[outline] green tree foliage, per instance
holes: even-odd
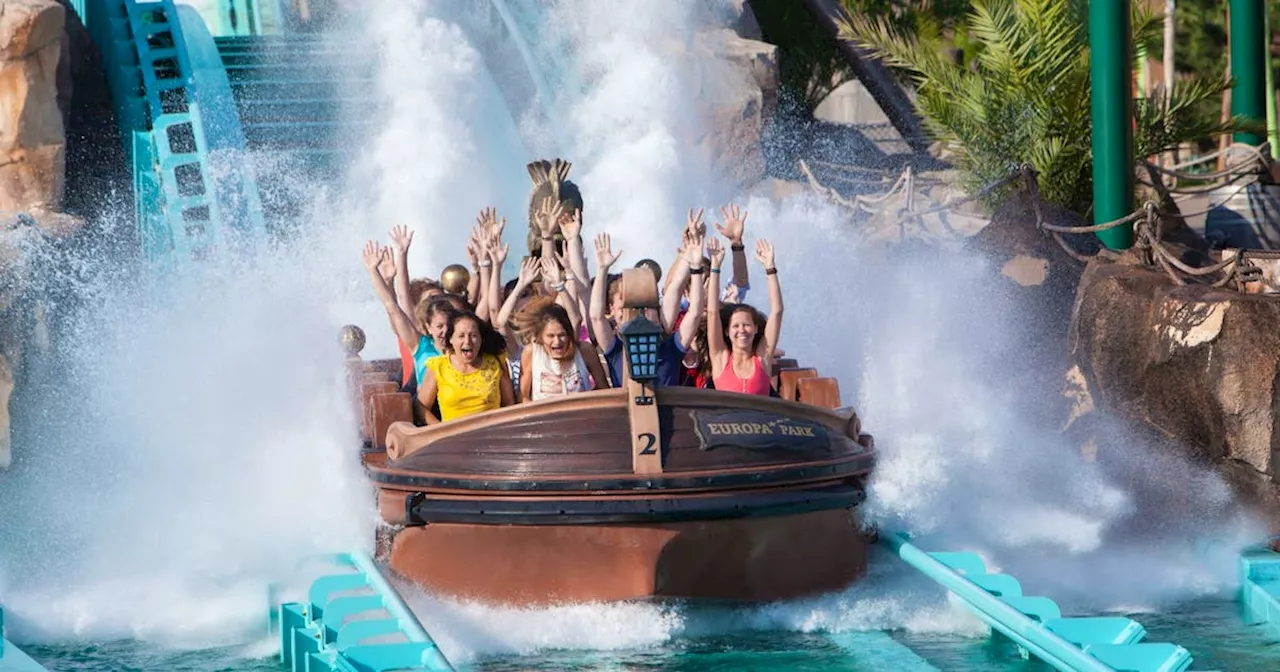
[[[1090,81],[1086,3],[1082,0],[973,0],[962,26],[974,46],[970,60],[950,58],[939,37],[923,32],[907,33],[887,19],[854,14],[842,25],[840,37],[871,51],[888,65],[907,74],[917,91],[916,105],[926,130],[950,148],[971,189],[999,180],[1027,162],[1039,172],[1042,194],[1049,200],[1082,213],[1088,209],[1092,191]],[[1204,114],[1205,101],[1219,100],[1225,84],[1221,76],[1193,76],[1180,78],[1167,101],[1161,95],[1135,101],[1135,156],[1150,156],[1191,141],[1234,130],[1237,122],[1222,124],[1216,114]],[[1133,25],[1134,42],[1158,46],[1161,18],[1136,8]]]

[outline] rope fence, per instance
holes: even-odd
[[[1145,161],[1141,163],[1151,179],[1139,182],[1155,189],[1161,200],[1178,205],[1177,195],[1203,195],[1233,184],[1235,188],[1227,197],[1199,211],[1189,213],[1161,208],[1156,200],[1148,200],[1132,213],[1104,223],[1079,226],[1065,226],[1046,222],[1036,169],[1025,164],[1007,176],[991,182],[970,194],[951,199],[937,206],[918,211],[914,209],[914,181],[918,178],[908,166],[886,192],[878,196],[857,196],[847,198],[819,181],[805,161],[799,161],[799,169],[814,192],[855,213],[894,214],[902,227],[929,215],[954,210],[1021,179],[1030,197],[1037,229],[1048,233],[1067,254],[1079,262],[1086,262],[1093,256],[1119,257],[1118,253],[1104,248],[1094,255],[1080,253],[1064,236],[1094,234],[1122,226],[1132,226],[1135,238],[1134,249],[1142,264],[1162,269],[1175,284],[1207,283],[1214,287],[1229,287],[1242,292],[1254,288],[1262,279],[1262,270],[1249,257],[1278,258],[1280,253],[1273,251],[1234,249],[1230,256],[1212,264],[1198,267],[1185,263],[1176,249],[1163,239],[1161,223],[1167,219],[1186,220],[1204,215],[1229,201],[1251,184],[1257,183],[1270,166],[1265,143],[1257,147],[1240,144],[1167,168]],[[1229,164],[1226,169],[1209,173],[1191,173],[1185,169],[1239,153],[1246,154],[1246,159]],[[895,211],[887,205],[893,197],[906,193],[906,207]],[[1212,183],[1191,187],[1177,186],[1182,181],[1199,181]],[[1174,178],[1175,185],[1166,185],[1161,176]],[[943,220],[942,224],[952,235],[956,232]]]

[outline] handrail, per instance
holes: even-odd
[[[279,604],[271,627],[279,627],[281,661],[295,672],[328,672],[360,670],[366,672],[425,670],[429,672],[453,672],[454,668],[396,591],[386,580],[377,564],[366,553],[356,552],[315,558],[335,565],[335,571],[315,579],[308,590],[305,601]],[[392,641],[397,636],[405,641]]]
[[[365,573],[368,580],[375,590],[383,596],[386,603],[386,609],[394,617],[402,621],[402,627],[408,639],[415,642],[435,643],[425,629],[400,597],[398,593],[386,580],[381,571],[370,557],[364,553],[350,553],[347,557],[359,570]]]
[[[189,8],[179,9],[173,0],[91,0],[86,3],[86,24],[102,52],[126,154],[133,167],[135,209],[145,258],[152,263],[167,267],[180,260],[199,259],[226,252],[228,228],[253,236],[264,232],[256,185],[243,165],[230,172],[227,189],[220,186],[210,157],[211,148],[244,148],[244,144],[224,70],[218,78],[221,62],[209,59],[209,46],[199,43],[208,31],[198,31],[190,43],[182,27],[202,25]],[[210,139],[209,120],[221,133]],[[211,88],[209,92],[200,92],[201,84]]]
[[[984,622],[1025,647],[1053,667],[1064,672],[1082,671],[1101,672],[1113,672],[1111,668],[1060,637],[1046,630],[1033,620],[964,578],[948,567],[908,542],[905,536],[899,533],[889,533],[881,536],[881,540],[902,559],[967,602]]]
[[[1059,607],[1049,598],[1023,595],[1021,586],[1015,578],[1004,574],[987,573],[983,559],[972,553],[927,553],[910,544],[907,536],[899,533],[888,533],[881,536],[881,541],[905,561],[961,599],[971,611],[995,630],[1010,638],[1021,648],[1063,672],[1181,672],[1191,665],[1192,657],[1186,649],[1175,644],[1140,642],[1147,632],[1133,619],[1122,617],[1062,617]]]

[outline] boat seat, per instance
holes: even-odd
[[[798,400],[798,384],[800,380],[810,378],[818,378],[818,371],[813,368],[785,368],[779,370],[777,384],[777,388],[782,399],[794,401]]]
[[[797,389],[800,402],[821,408],[834,409],[841,407],[839,386],[836,378],[824,378],[812,377],[798,380]]]
[[[784,358],[776,360],[774,366],[775,370],[781,370],[793,368],[800,368],[797,360],[793,358]]]
[[[399,386],[394,382],[386,379],[378,381],[366,381],[361,385],[360,402],[361,416],[362,420],[361,425],[362,436],[365,441],[370,441],[373,435],[372,414],[366,410],[371,408],[371,400],[374,395],[394,393],[399,392]]]
[[[380,450],[386,450],[387,430],[393,422],[407,422],[412,423],[414,419],[413,401],[411,395],[397,390],[393,392],[382,392],[372,394],[369,401],[368,412],[368,422],[371,429],[370,440],[373,448]]]

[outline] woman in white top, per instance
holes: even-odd
[[[533,337],[521,353],[520,399],[530,401],[558,397],[577,392],[588,391],[607,385],[604,371],[594,347],[589,341],[577,342],[569,315],[561,305],[552,304],[539,309],[535,316],[532,331]]]

